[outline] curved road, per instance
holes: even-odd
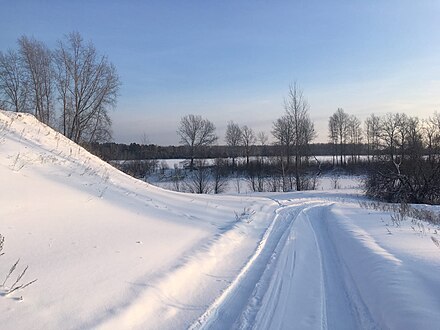
[[[342,229],[343,234],[338,234],[338,218],[332,210],[339,203],[338,199],[331,200],[309,198],[294,200],[275,200],[280,206],[276,211],[276,215],[255,254],[241,273],[223,293],[193,325],[192,329],[369,329],[392,328],[434,328],[440,317],[423,311],[415,317],[399,317],[405,313],[406,304],[401,307],[392,306],[388,321],[386,309],[375,306],[375,298],[368,294],[368,274],[361,274],[359,270],[353,272],[353,258],[349,258],[350,251],[342,251],[346,246],[349,250],[351,245],[344,245],[340,240],[345,236],[368,253],[378,260],[377,265],[393,274],[398,264],[364,235],[354,230]],[[380,272],[379,285],[401,291],[401,286],[392,287],[396,282],[395,278],[388,279]],[[427,303],[440,305],[439,299],[433,302],[427,289],[418,296]],[[407,282],[412,285],[417,285],[412,277]],[[398,302],[400,293],[398,291],[394,299]],[[386,298],[387,292],[382,295]]]

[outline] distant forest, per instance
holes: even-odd
[[[126,144],[116,143],[94,143],[85,145],[86,149],[106,161],[113,160],[133,160],[156,159],[189,159],[191,154],[189,146],[161,146],[153,144],[144,145],[136,143]],[[219,158],[228,158],[245,156],[245,148],[242,146],[233,147],[225,145],[205,146],[199,153],[198,158],[210,159]],[[335,145],[331,143],[316,143],[308,145],[308,152],[309,156],[334,156]],[[263,156],[274,157],[280,155],[280,145],[256,145],[250,148],[250,156]],[[368,155],[368,149],[367,145],[362,144],[354,146],[349,144],[345,146],[347,148],[346,157]],[[357,151],[355,155],[351,152],[354,148]]]

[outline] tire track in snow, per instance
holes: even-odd
[[[283,205],[278,201],[275,201],[281,206],[276,211],[276,216],[264,235],[257,249],[252,257],[231,284],[215,301],[207,310],[189,329],[203,329],[246,328],[252,324],[264,294],[267,290],[267,285],[271,276],[265,271],[277,260],[277,256],[283,249],[289,237],[290,229],[298,215],[306,208],[310,206],[311,201],[299,204],[287,206]],[[289,269],[293,272],[294,265]]]
[[[301,209],[289,230],[289,239],[281,248],[279,259],[272,270],[268,269],[261,281],[267,287],[260,293],[263,297],[261,305],[255,307],[256,319],[249,319],[245,312],[236,328],[273,329],[314,329],[327,327],[326,310],[321,258],[314,234],[306,216],[308,211],[322,205],[324,201],[315,201]]]
[[[328,230],[328,220],[325,215],[330,213],[330,210],[334,203],[313,209],[312,216],[307,215],[310,225],[314,233],[317,245],[320,252],[321,258],[323,286],[323,297],[326,313],[326,328],[333,329],[379,329],[373,320],[358,290],[351,274],[343,259],[339,255],[336,249],[332,236]]]
[[[286,205],[277,200],[280,207],[276,210],[277,215],[265,234],[255,254],[231,284],[189,329],[313,329],[373,329],[377,327],[359,293],[350,273],[335,249],[331,236],[327,230],[327,219],[325,215],[333,203],[326,200],[303,200],[297,205],[294,200]]]
[[[325,216],[333,204],[326,201],[320,201],[302,210],[291,228],[291,235],[295,238],[296,244],[286,244],[283,248],[282,255],[272,274],[271,284],[268,288],[255,320],[246,319],[237,325],[236,328],[273,329],[374,329],[378,328],[371,316],[357,289],[352,277],[344,263],[333,246],[332,236],[327,232],[328,220]],[[284,266],[285,261],[292,255],[295,259],[292,264],[296,266],[290,269]]]

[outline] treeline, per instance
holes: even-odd
[[[119,155],[123,159],[142,159],[183,158],[188,160],[187,169],[171,169],[169,177],[175,184],[177,189],[199,193],[220,191],[222,179],[240,176],[247,179],[253,191],[285,191],[314,189],[317,176],[324,170],[328,170],[338,167],[346,170],[366,173],[365,188],[366,194],[371,197],[391,202],[403,202],[440,204],[440,115],[436,113],[429,118],[421,119],[401,113],[389,113],[382,116],[370,115],[363,123],[356,117],[348,114],[342,109],[338,109],[329,119],[329,144],[313,144],[309,142],[313,139],[313,125],[306,119],[298,125],[298,130],[295,134],[295,111],[286,106],[286,114],[273,123],[272,133],[277,142],[270,145],[262,143],[258,145],[252,130],[246,126],[240,127],[233,122],[229,122],[225,140],[229,143],[225,146],[212,145],[217,139],[214,133],[215,127],[207,120],[197,116],[187,116],[183,118],[183,125],[187,128],[198,127],[199,131],[189,129],[185,131],[193,140],[182,140],[185,145],[178,147],[160,147],[153,145],[145,146],[134,144],[128,146],[111,144],[95,146],[100,148],[100,152],[107,152],[107,156]],[[143,177],[146,167],[166,172],[165,168],[157,162],[139,162],[125,163],[127,172]],[[197,142],[197,136],[210,136],[207,143]],[[316,155],[332,156],[325,162]],[[292,96],[293,104],[298,104],[296,96]],[[206,158],[213,158],[214,161],[206,163]],[[295,86],[291,90],[291,95],[295,95]],[[236,139],[231,138],[236,133]]]
[[[35,115],[38,120],[56,129],[70,139],[78,143],[85,143],[111,141],[111,122],[108,111],[115,106],[120,83],[118,75],[114,66],[105,56],[99,54],[91,42],[85,43],[79,33],[73,32],[57,42],[57,46],[53,50],[41,41],[25,36],[18,39],[18,50],[11,49],[4,52],[0,51],[0,108],[6,110],[31,113]]]
[[[163,159],[189,159],[191,152],[188,146],[161,146],[153,144],[149,144],[145,145],[136,143],[126,144],[111,142],[113,143],[98,143],[86,144],[85,147],[94,154],[107,161],[114,160],[140,160]],[[203,148],[200,152],[198,158],[204,159],[225,158],[235,158],[245,156],[245,148],[241,146],[233,147],[226,145],[214,145]],[[280,146],[276,145],[252,145],[249,154],[252,157],[264,156],[269,157],[277,157],[280,153]],[[323,156],[334,156],[334,145],[330,143],[313,143],[309,145],[310,155]],[[367,146],[363,144],[358,147],[361,155],[368,156]]]
[[[362,144],[366,146],[368,157],[368,175],[365,184],[366,194],[370,197],[389,202],[440,204],[440,114],[436,112],[429,118],[420,119],[416,116],[409,116],[403,113],[389,113],[383,116],[371,115],[364,120],[363,127],[360,120],[354,116],[348,114],[342,109],[338,109],[329,119],[329,139],[334,147],[333,163],[344,166],[349,158],[353,163],[359,159],[359,151]]]
[[[347,114],[343,109],[339,108],[329,119],[329,141],[333,146],[334,163],[344,165],[348,158],[355,162],[359,155],[365,153],[371,157],[367,158],[372,161],[381,160],[388,160],[391,162],[409,159],[417,159],[426,154],[430,160],[438,160],[438,156],[440,152],[440,113],[435,113],[429,118],[421,119],[416,116],[409,116],[403,113],[389,113],[382,116],[378,116],[373,114],[366,118],[363,124],[356,116]]]

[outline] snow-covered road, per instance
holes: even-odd
[[[386,238],[385,229],[377,240],[360,227],[346,221],[344,214],[356,214],[361,225],[369,227],[368,212],[359,208],[355,200],[326,197],[320,200],[313,196],[309,198],[294,193],[291,199],[275,199],[280,206],[276,211],[276,215],[252,260],[252,265],[247,265],[245,270],[191,328],[198,329],[342,329],[437,329],[440,324],[440,296],[433,294],[432,289],[437,286],[426,286],[423,279],[417,275],[417,263],[404,263],[379,243],[381,237]],[[425,272],[438,275],[439,263],[435,257],[432,265],[425,264]],[[395,244],[388,246],[398,248],[402,242]]]

